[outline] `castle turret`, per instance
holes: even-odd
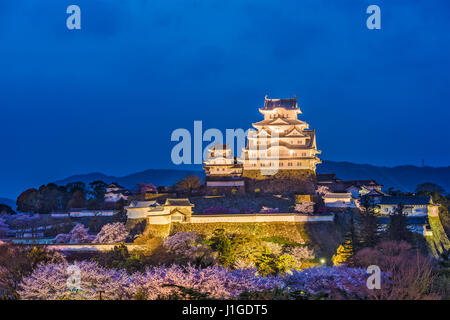
[[[244,182],[242,179],[242,170],[243,172],[242,164],[239,164],[234,156],[232,151],[228,145],[224,144],[217,144],[208,150],[209,152],[203,167],[206,174],[206,186],[209,193],[225,193],[230,192],[233,190],[243,190]]]

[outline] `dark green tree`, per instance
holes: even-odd
[[[353,258],[358,250],[360,249],[360,240],[358,236],[358,233],[355,226],[355,218],[354,213],[352,210],[350,214],[349,229],[345,237],[346,242],[345,240],[344,248],[347,253],[348,253],[349,257],[347,260],[347,264],[350,266],[354,265],[353,264]]]
[[[78,189],[74,191],[74,192],[71,199],[69,200],[68,205],[67,204],[68,209],[73,208],[84,208],[86,205],[86,197],[85,193]]]
[[[426,183],[419,184],[416,188],[416,193],[423,193],[423,192],[427,193],[431,193],[435,192],[440,194],[444,194],[446,193],[444,188],[439,185],[430,182],[426,182]]]
[[[15,211],[9,206],[5,204],[1,204],[0,202],[0,215],[5,214],[15,214]]]
[[[194,190],[198,190],[201,186],[201,180],[198,176],[194,175],[190,175],[188,176],[177,183],[176,182],[175,188],[177,191],[186,192],[191,196]]]
[[[126,223],[127,219],[127,213],[125,207],[127,203],[123,198],[120,198],[115,204],[114,212],[115,210],[115,212],[112,218],[113,220],[113,222],[119,222]]]
[[[87,208],[90,210],[94,210],[99,209],[99,206],[97,202],[94,198],[89,198],[87,202]]]
[[[350,266],[354,266],[354,257],[357,252],[360,248],[360,242],[357,231],[355,225],[355,219],[353,211],[351,211],[350,214],[349,227],[347,232],[344,238],[344,243],[338,248],[337,253],[332,259],[333,263],[337,265],[344,264]]]
[[[404,212],[404,206],[401,202],[394,211],[394,212],[389,215],[389,221],[386,232],[386,236],[388,240],[397,241],[405,241],[411,243],[412,241],[412,235],[411,231],[407,227],[407,220],[406,215]]]
[[[66,186],[59,186],[58,189],[58,196],[59,208],[64,210],[65,209],[67,208],[68,203],[70,200],[72,196],[72,194],[68,192]]]
[[[230,236],[226,234],[225,229],[217,229],[213,232],[213,236],[208,240],[208,244],[212,249],[218,253],[218,259],[220,264],[226,266],[233,265],[236,259],[236,244]]]
[[[35,213],[37,212],[37,208],[39,191],[33,188],[25,191],[20,194],[16,201],[17,209],[20,212],[28,212]]]
[[[373,247],[380,242],[380,229],[375,214],[375,210],[374,206],[367,198],[363,197],[361,213],[359,219],[359,237],[361,247]]]
[[[38,191],[36,210],[39,213],[50,213],[56,211],[60,209],[59,194],[58,186],[53,183],[49,183],[51,184],[41,186]]]
[[[96,201],[99,205],[103,203],[104,202],[104,198],[106,191],[107,184],[101,180],[97,180],[90,183],[89,184],[90,189],[89,193]]]
[[[66,189],[68,193],[72,194],[76,191],[80,191],[84,193],[86,193],[86,186],[84,182],[71,182],[73,183],[69,183],[66,185]]]
[[[109,268],[122,269],[126,270],[130,274],[140,271],[142,272],[145,268],[145,265],[142,260],[141,256],[135,255],[130,254],[127,248],[123,243],[119,243],[119,244],[115,246],[113,250],[103,253],[94,259],[98,262],[103,266]]]

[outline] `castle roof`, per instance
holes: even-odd
[[[159,205],[157,201],[153,200],[149,201],[132,201],[129,206],[131,208],[142,208],[158,206]]]
[[[271,110],[276,108],[293,109],[297,109],[297,98],[281,99],[268,99],[266,95],[263,110]]]
[[[216,144],[214,145],[210,148],[207,150],[216,151],[224,151],[230,149],[230,146],[227,144]]]
[[[263,120],[252,124],[255,126],[261,126],[280,125],[301,125],[306,124],[306,122],[296,119],[289,119],[281,118],[277,118],[275,119],[271,119]]]
[[[318,184],[319,183],[328,182],[332,182],[336,181],[336,174],[334,173],[329,173],[327,174],[318,174],[316,175]]]
[[[188,198],[172,199],[167,198],[165,204],[163,205],[168,206],[193,206],[192,202],[191,204]]]
[[[377,197],[382,196],[386,196],[386,194],[382,192],[375,189],[372,190],[363,196],[375,196]]]

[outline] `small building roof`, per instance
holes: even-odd
[[[335,198],[342,199],[347,199],[352,197],[352,194],[350,193],[328,193],[323,196],[325,198],[332,198],[337,199]]]
[[[110,184],[105,188],[124,188],[121,186],[117,183],[114,182]]]
[[[363,196],[375,196],[373,197],[382,196],[388,196],[383,192],[379,191],[375,189],[372,190]]]
[[[382,186],[375,181],[376,180],[370,179],[368,180],[359,180],[341,181],[341,183],[347,188],[353,186],[359,187],[366,186]]]
[[[194,206],[190,201],[188,198],[172,199],[167,198],[165,204],[163,205],[168,206]]]
[[[324,182],[332,182],[336,181],[336,174],[334,173],[330,173],[328,174],[318,174],[316,175],[318,184],[319,183]]]
[[[113,190],[105,193],[105,195],[110,194],[116,194],[129,195],[130,193],[129,191],[125,189],[120,189],[122,190]]]
[[[431,197],[427,196],[408,196],[398,197],[390,196],[386,196],[381,199],[381,200],[379,204],[382,205],[397,205],[401,204],[406,205],[427,205],[432,204]]]
[[[132,201],[129,206],[131,208],[143,208],[157,206],[159,205],[157,201],[153,200],[149,201]]]

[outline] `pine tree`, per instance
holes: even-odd
[[[346,264],[349,266],[353,266],[353,259],[356,253],[360,247],[360,243],[358,235],[355,227],[354,218],[354,214],[352,211],[350,214],[349,230],[346,234],[344,243],[339,247],[336,254],[332,258],[332,260],[335,265]]]
[[[397,207],[394,212],[390,214],[389,224],[388,225],[386,235],[389,240],[396,241],[405,241],[411,243],[412,241],[412,235],[411,231],[407,227],[407,222],[406,215],[404,212],[404,206],[400,203]]]
[[[380,237],[379,227],[375,213],[374,207],[367,199],[363,198],[362,207],[359,223],[360,226],[359,231],[360,243],[361,247],[369,247],[371,248],[378,244]]]
[[[120,200],[119,200],[115,203],[114,214],[112,218],[113,222],[119,222],[126,223],[127,219],[127,212],[125,208],[126,202],[122,197]]]

